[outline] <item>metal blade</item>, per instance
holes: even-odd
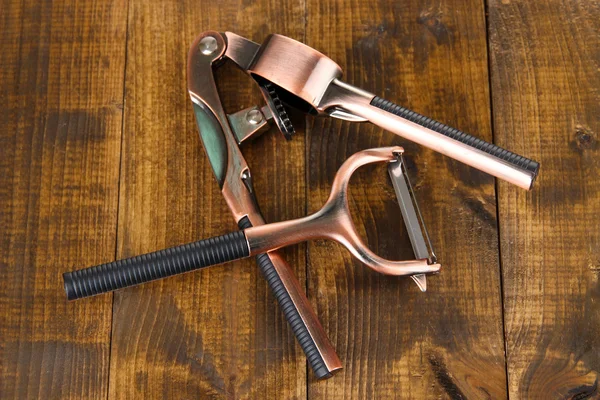
[[[397,162],[389,163],[388,170],[397,197],[403,218],[416,259],[427,259],[431,262],[436,260],[433,253],[427,232],[414,197],[414,193],[405,172],[405,168],[401,156]],[[422,291],[426,291],[426,276],[422,274],[410,276]],[[422,233],[425,229],[425,235]]]

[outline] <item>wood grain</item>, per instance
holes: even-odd
[[[326,242],[309,244],[309,287],[319,315],[345,366],[344,370],[327,382],[310,382],[309,398],[506,398],[506,386],[494,182],[492,178],[371,126],[328,120],[315,120],[309,131],[309,210],[316,210],[326,200],[335,171],[349,155],[364,148],[395,144],[405,146],[418,197],[443,269],[441,275],[429,278],[429,291],[421,294],[411,280],[377,275],[351,259],[348,253],[339,246]],[[307,44],[325,52],[345,69],[345,80],[408,107],[491,141],[485,16],[481,1],[376,2],[354,2],[343,5],[337,1],[308,1],[307,18]],[[391,185],[384,168],[368,169],[357,177],[351,195],[355,221],[376,253],[392,259],[405,259],[413,256]]]
[[[534,191],[527,193],[500,182],[498,188],[509,383],[511,398],[534,398],[538,396],[579,399],[600,397],[598,382],[600,367],[600,292],[599,288],[600,256],[600,171],[598,137],[600,133],[600,4],[594,1],[584,2],[550,0],[537,2],[490,1],[490,49],[495,138],[499,145],[507,145],[541,162],[541,171]]]
[[[115,253],[124,64],[126,16],[123,12],[125,2],[32,2],[8,1],[3,3],[0,21],[0,167],[0,392],[0,398],[106,398],[109,361],[111,310],[111,295],[67,304],[62,286],[62,272],[88,265],[113,260]]]
[[[303,40],[303,6],[301,2],[246,2],[242,8],[237,2],[160,2],[130,1],[129,17],[126,96],[119,219],[118,255],[124,257],[187,242],[237,229],[231,214],[226,206],[200,142],[186,86],[187,49],[196,36],[206,30],[232,31],[260,42],[271,32],[279,32]],[[254,261],[247,260],[123,291],[115,295],[110,387],[110,398],[306,398],[306,364],[305,359]],[[305,213],[304,160],[303,126],[298,126],[298,136],[289,144],[273,130],[243,149],[252,170],[259,200],[268,221],[299,217]],[[242,72],[229,68],[220,72],[217,82],[226,108],[231,112],[262,102],[258,89]],[[285,254],[301,282],[305,282],[305,261],[303,247],[293,247]]]
[[[0,398],[507,398],[599,398],[600,294],[600,161],[600,4],[596,1],[439,0],[391,2],[273,0],[205,2],[190,1],[34,2],[6,0],[0,14],[0,346]],[[307,370],[304,356],[253,261],[240,262],[134,288],[110,295],[67,303],[62,288],[61,272],[110,260],[125,257],[236,229],[204,155],[187,95],[185,70],[188,46],[197,34],[207,29],[230,30],[259,42],[272,32],[288,35],[323,51],[343,67],[346,81],[485,139],[493,142],[542,162],[542,170],[534,191],[526,192],[494,179],[369,125],[310,118],[306,132],[302,115],[293,114],[298,135],[288,143],[273,130],[244,147],[267,221],[297,217],[319,208],[327,197],[335,171],[349,155],[364,148],[401,143],[406,149],[413,183],[443,269],[440,275],[429,278],[429,291],[422,295],[409,279],[382,277],[353,261],[344,249],[325,240],[287,249],[284,254],[308,293],[346,368],[329,381],[317,382]],[[351,184],[351,206],[356,224],[377,254],[396,259],[413,257],[391,185],[383,167],[361,169]],[[246,76],[227,66],[218,75],[223,101],[231,112],[263,101]]]

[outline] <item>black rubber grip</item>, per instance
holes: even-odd
[[[277,272],[268,255],[263,253],[256,256],[257,263],[262,274],[266,280],[281,308],[286,319],[306,356],[311,367],[315,375],[319,380],[333,376],[326,366],[309,331]],[[238,225],[240,229],[246,229],[253,226],[246,216],[239,221]]]
[[[538,173],[539,167],[539,163],[525,157],[513,153],[494,144],[489,143],[483,140],[451,127],[386,100],[376,96],[372,100],[370,104],[376,107],[417,124],[427,128],[463,143],[492,155],[516,167],[534,173],[534,180]]]
[[[63,274],[64,286],[68,299],[73,300],[108,292],[175,275],[214,265],[248,257],[250,253],[248,244],[243,230],[231,233],[134,257],[116,261]]]

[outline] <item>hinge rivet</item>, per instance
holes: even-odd
[[[255,109],[251,109],[246,115],[246,118],[247,122],[253,125],[256,125],[262,122],[263,118],[262,114],[259,110]]]
[[[199,47],[200,52],[205,55],[210,55],[216,51],[218,47],[218,43],[216,39],[211,36],[207,36],[200,40]]]

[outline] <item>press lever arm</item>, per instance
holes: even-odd
[[[337,111],[342,110],[346,113],[369,121],[393,133],[471,166],[475,168],[528,190],[532,187],[539,169],[539,163],[437,121],[336,79],[331,82],[319,106],[335,117]]]

